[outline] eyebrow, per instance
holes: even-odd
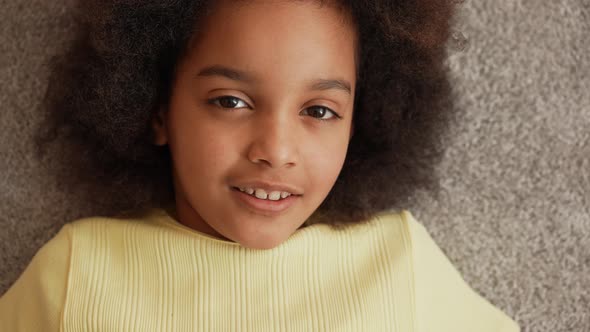
[[[247,72],[221,65],[213,65],[202,69],[195,77],[204,77],[219,76],[227,78],[231,80],[252,83],[257,81],[253,74]],[[351,95],[352,91],[351,85],[348,81],[339,79],[318,79],[313,81],[310,86],[310,90],[315,91],[320,91],[332,89],[336,89],[344,91]]]

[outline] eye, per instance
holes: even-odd
[[[313,106],[304,110],[303,113],[306,113],[311,116],[319,120],[324,121],[331,120],[329,119],[336,118],[340,119],[340,116],[329,108],[321,106]]]
[[[247,103],[240,99],[236,97],[228,95],[210,99],[207,101],[210,105],[211,104],[219,106],[223,108],[234,109],[239,108],[250,107]],[[241,102],[242,106],[239,106]]]

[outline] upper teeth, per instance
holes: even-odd
[[[278,191],[273,191],[268,193],[264,190],[262,189],[246,188],[237,188],[241,191],[254,196],[260,199],[267,199],[275,201],[280,199],[283,198],[283,199],[292,195],[291,193],[283,191],[284,192]]]

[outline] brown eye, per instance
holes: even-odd
[[[303,111],[303,112],[319,120],[329,120],[333,118],[341,118],[335,112],[330,109],[326,107],[320,106],[313,106],[309,108]]]
[[[211,104],[217,105],[223,108],[230,108],[228,109],[239,108],[248,107],[248,104],[247,104],[242,100],[236,97],[230,96],[223,96],[215,98],[214,98],[207,101]],[[240,107],[236,107],[241,103],[244,105]]]

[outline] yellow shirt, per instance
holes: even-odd
[[[339,229],[323,224],[315,224],[299,229],[286,241],[277,247],[267,250],[251,249],[198,232],[180,224],[164,209],[152,209],[146,216],[133,218],[114,218],[96,217],[80,219],[65,225],[58,234],[40,249],[21,276],[0,300],[0,331],[332,331],[468,332],[517,332],[520,328],[513,320],[469,287],[420,223],[406,209],[400,213],[384,213],[363,224],[356,224]]]

